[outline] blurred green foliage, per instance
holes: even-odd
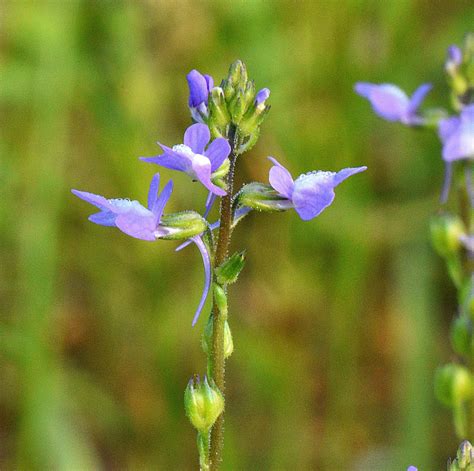
[[[195,433],[184,415],[183,392],[190,375],[205,370],[199,341],[206,317],[192,330],[191,319],[204,280],[198,252],[191,248],[175,255],[173,242],[146,243],[86,222],[91,209],[70,194],[71,187],[111,196],[127,196],[144,201],[150,177],[157,169],[138,161],[137,156],[157,154],[156,139],[168,144],[178,143],[189,120],[185,74],[193,67],[220,79],[235,58],[244,60],[258,87],[270,87],[272,110],[264,125],[260,142],[239,164],[240,181],[266,180],[269,164],[265,157],[273,154],[295,174],[317,168],[331,170],[366,164],[370,170],[340,185],[334,205],[315,221],[304,223],[292,212],[279,215],[252,214],[236,229],[234,249],[247,248],[247,262],[238,284],[230,290],[230,320],[236,348],[228,363],[225,469],[268,470],[401,470],[414,463],[422,470],[444,469],[446,459],[457,447],[449,413],[435,402],[431,380],[436,366],[449,358],[448,325],[454,313],[454,291],[428,240],[428,219],[436,207],[443,173],[438,138],[381,121],[353,91],[354,81],[394,82],[411,93],[420,82],[435,82],[427,104],[448,103],[442,68],[447,45],[460,41],[474,23],[474,6],[471,1],[411,0],[243,1],[50,1],[7,0],[0,3],[0,308],[0,469],[196,469]],[[168,210],[204,207],[205,190],[182,175],[162,170],[177,185]]]

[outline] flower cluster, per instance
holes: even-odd
[[[209,192],[203,217],[193,211],[164,215],[165,206],[170,198],[174,186],[171,180],[159,194],[160,174],[155,174],[150,185],[147,207],[128,199],[110,199],[84,191],[72,190],[75,195],[98,208],[99,212],[90,216],[88,220],[100,225],[116,227],[129,236],[148,241],[160,239],[187,240],[195,243],[201,252],[204,264],[205,282],[202,297],[194,317],[193,326],[197,321],[210,288],[212,276],[210,242],[205,240],[205,234],[219,227],[219,221],[211,225],[205,220],[216,197],[226,197],[228,193],[226,179],[229,169],[229,158],[232,152],[236,155],[248,149],[258,136],[260,125],[269,108],[266,102],[270,95],[269,88],[263,88],[256,93],[254,83],[248,80],[245,66],[239,60],[231,66],[227,79],[223,80],[220,87],[214,87],[214,79],[193,69],[187,76],[189,91],[188,105],[194,124],[187,128],[184,134],[183,142],[169,147],[158,142],[163,153],[150,157],[140,157],[143,161],[188,174],[193,181],[199,181]],[[367,167],[349,168],[336,172],[317,171],[303,174],[294,181],[286,168],[270,157],[274,165],[270,170],[269,185],[255,184],[246,185],[234,198],[236,209],[234,217],[235,224],[253,209],[263,209],[269,211],[294,208],[303,220],[309,220],[319,215],[334,199],[334,188],[345,179],[354,174],[363,171]],[[264,208],[258,201],[262,194],[252,200],[245,188],[250,189],[254,185],[261,185],[266,191],[271,190],[273,199]],[[177,249],[186,246],[190,242],[186,242]]]

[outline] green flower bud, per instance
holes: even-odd
[[[209,355],[212,349],[213,323],[213,316],[211,315],[207,323],[203,334],[202,341],[202,347],[205,354]],[[232,335],[227,319],[224,325],[224,356],[226,359],[232,355],[234,347]]]
[[[460,355],[470,355],[472,347],[472,323],[471,319],[466,316],[460,316],[455,319],[452,324],[450,333],[451,341],[454,351]]]
[[[208,106],[209,112],[209,118],[207,123],[212,133],[213,137],[221,137],[227,135],[227,129],[231,121],[224,95],[223,89],[220,87],[214,87],[210,93]]]
[[[219,266],[215,269],[215,273],[217,281],[220,285],[231,284],[238,280],[237,279],[244,265],[245,259],[245,251],[240,252],[236,252]]]
[[[472,377],[468,369],[463,366],[452,363],[441,367],[436,371],[435,378],[435,392],[437,397],[442,403],[448,407],[454,407],[473,397],[473,384]]]
[[[239,206],[246,206],[256,210],[271,212],[282,211],[292,208],[292,203],[286,198],[285,198],[275,191],[270,185],[266,185],[261,183],[254,182],[244,186],[238,194],[237,197]]]
[[[184,401],[186,414],[194,427],[201,433],[207,433],[224,409],[224,398],[212,379],[209,382],[206,376],[201,384],[197,375],[188,383],[185,393]]]
[[[160,225],[167,229],[169,233],[161,237],[162,239],[173,240],[179,240],[188,239],[205,231],[208,226],[206,220],[195,211],[184,211],[182,212],[174,213],[162,216],[160,223]]]
[[[446,214],[433,217],[430,225],[432,240],[435,249],[441,256],[446,257],[457,253],[461,247],[460,236],[465,233],[465,229],[463,223],[457,216]]]
[[[465,439],[460,445],[457,451],[456,457],[454,460],[448,459],[448,471],[472,471],[474,466],[474,450],[470,442]]]
[[[223,88],[226,101],[229,102],[234,96],[239,88],[240,88],[245,90],[248,78],[245,64],[241,61],[237,60],[230,66],[229,70],[228,77],[223,83]]]

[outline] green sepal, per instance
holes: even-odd
[[[465,233],[465,228],[463,223],[459,217],[451,214],[442,214],[432,217],[430,224],[430,228],[433,246],[440,256],[445,257],[458,253],[461,246],[460,236]]]
[[[215,269],[215,274],[217,282],[221,285],[230,284],[236,282],[245,262],[245,251],[235,253],[221,264],[220,266]]]
[[[188,239],[202,233],[207,229],[208,225],[207,221],[195,211],[182,211],[184,212],[173,213],[162,216],[160,223],[160,226],[169,232],[159,238],[169,240],[181,240]]]
[[[214,172],[212,173],[211,177],[212,181],[214,179],[219,179],[224,177],[228,174],[230,167],[230,163],[229,159],[225,159],[221,166]]]
[[[231,120],[227,107],[227,106],[222,88],[218,87],[214,87],[211,91],[209,97],[208,109],[209,111],[208,125],[214,138],[219,137],[225,137],[227,133],[227,130]]]
[[[237,206],[246,206],[256,210],[270,212],[283,211],[292,207],[292,203],[277,192],[269,185],[256,182],[244,185],[236,197]]]

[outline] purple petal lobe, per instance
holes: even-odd
[[[118,215],[115,221],[116,226],[123,232],[131,236],[139,239],[152,241],[155,240],[154,232],[157,226],[155,215],[152,212],[140,205],[136,205],[127,212]]]
[[[204,77],[206,81],[207,89],[208,93],[214,86],[214,81],[212,76],[205,74],[204,73]]]
[[[369,100],[375,113],[386,120],[393,121],[398,121],[407,116],[409,106],[410,102],[406,94],[397,86],[390,84],[383,84],[379,85],[367,83],[357,83],[355,87],[355,91]]]
[[[213,184],[211,180],[211,164],[208,158],[202,155],[196,154],[193,159],[192,164],[192,168],[197,179],[210,191],[219,196],[225,196],[227,193],[222,189]]]
[[[269,175],[269,181],[271,186],[284,197],[291,199],[293,191],[294,184],[293,179],[289,171],[283,166],[275,159],[273,157],[269,157],[269,161],[270,159],[274,165],[270,170]]]
[[[295,209],[303,220],[309,220],[317,216],[327,207],[331,204],[335,197],[334,190],[334,178],[335,174],[332,172],[325,172],[320,171],[302,175],[296,179],[293,192],[292,199]]]
[[[192,71],[188,73],[187,78],[190,94],[189,99],[189,107],[196,107],[203,103],[207,105],[208,99],[208,83],[205,78],[201,73],[196,70],[192,70]]]
[[[270,95],[270,91],[268,88],[264,88],[257,93],[255,99],[255,105],[257,106],[263,103],[268,99]]]
[[[360,167],[354,168],[346,168],[338,172],[334,176],[333,183],[334,181],[334,186],[336,186],[349,177],[353,175],[364,171],[368,169],[365,165]]]
[[[118,216],[114,213],[110,211],[101,211],[101,212],[93,214],[88,217],[88,220],[96,224],[106,226],[115,226],[115,221],[117,217]]]
[[[76,190],[71,190],[73,194],[87,202],[97,207],[102,210],[110,210],[111,206],[109,202],[105,197],[87,192]]]
[[[148,209],[152,210],[153,206],[155,203],[157,199],[160,180],[160,176],[158,172],[157,174],[154,175],[150,184],[148,196],[148,201],[147,203]]]
[[[428,92],[432,89],[432,84],[423,84],[415,91],[410,99],[410,103],[408,109],[408,113],[411,114],[415,113],[417,111]]]
[[[453,134],[460,125],[461,121],[459,117],[450,117],[445,119],[440,120],[438,126],[438,133],[443,143]]]
[[[205,124],[197,123],[187,128],[184,135],[184,145],[188,146],[193,152],[199,154],[203,154],[205,147],[210,140],[210,132],[208,127]]]
[[[412,465],[408,467],[407,470],[408,471],[418,471],[416,467]]]
[[[213,172],[218,169],[229,155],[231,151],[231,148],[228,142],[225,138],[217,138],[210,144],[204,154],[210,160],[211,164],[211,171]]]
[[[159,223],[164,210],[164,208],[171,195],[173,188],[173,183],[171,179],[165,186],[160,195],[159,195],[151,209],[151,210],[155,216],[157,225]]]
[[[469,105],[462,110],[460,118],[449,118],[440,122],[439,129],[440,136],[443,141],[443,159],[448,162],[461,159],[474,157],[474,105]]]
[[[448,60],[452,62],[455,66],[459,66],[462,62],[462,52],[460,48],[456,45],[450,45],[447,52]]]
[[[216,197],[215,193],[209,192],[208,195],[205,205],[205,211],[202,217],[206,219],[210,212],[215,201]]]
[[[197,245],[203,260],[205,276],[205,280],[204,287],[200,302],[197,309],[192,322],[192,327],[196,324],[205,302],[208,294],[211,282],[211,268],[210,257],[206,246],[202,240],[199,236],[195,236],[190,239]]]
[[[153,163],[172,170],[183,171],[187,171],[189,164],[189,159],[170,149],[169,153],[167,152],[163,154],[152,157],[140,157],[140,160],[145,161],[143,162]]]

